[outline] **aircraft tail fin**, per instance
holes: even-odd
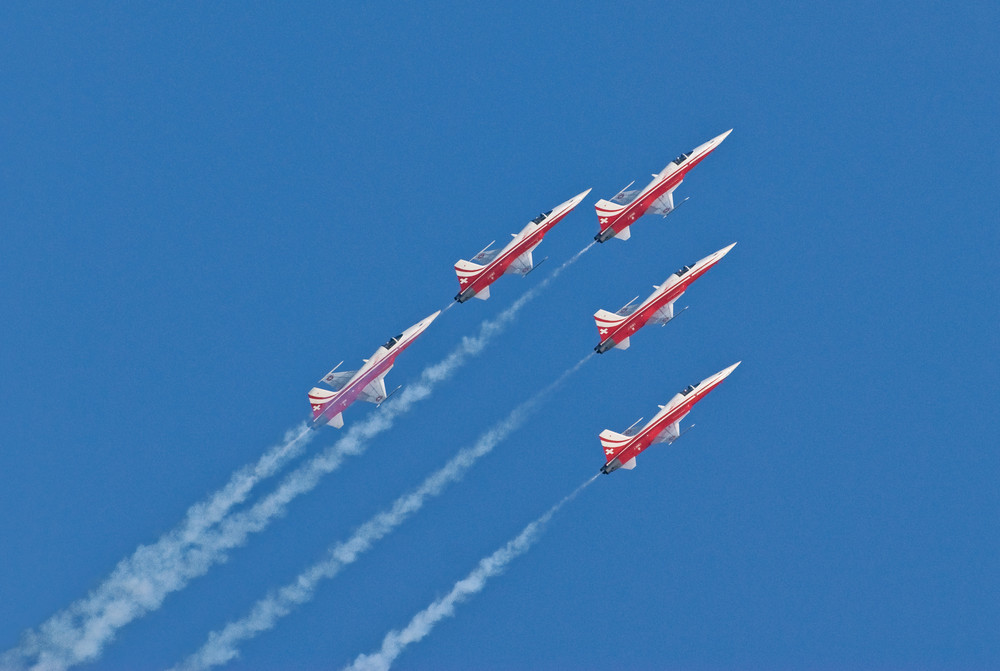
[[[336,396],[337,392],[315,387],[309,391],[308,396],[312,411],[313,420],[318,419],[322,414],[324,410],[331,400]]]
[[[602,341],[608,336],[611,331],[625,320],[626,316],[619,315],[602,309],[593,314]]]
[[[605,454],[606,462],[611,462],[620,451],[623,446],[630,440],[630,437],[611,430],[605,430],[598,434]]]
[[[602,217],[613,216],[619,213],[624,209],[625,205],[602,199],[595,204],[595,209],[598,217]]]
[[[459,260],[454,266],[462,290],[468,287],[471,282],[478,277],[485,267],[470,261],[463,260]]]

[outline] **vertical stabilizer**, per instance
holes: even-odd
[[[596,325],[599,331],[599,335],[602,341],[607,338],[611,331],[624,321],[626,317],[602,309],[594,313],[594,317]]]
[[[312,417],[315,422],[322,414],[324,410],[336,395],[337,392],[315,387],[309,391],[308,396],[312,411]]]
[[[454,266],[460,285],[462,290],[466,289],[481,273],[485,267],[469,261],[463,260],[459,260]]]
[[[629,437],[611,430],[605,430],[598,434],[604,451],[606,462],[612,461],[621,450],[631,439]]]

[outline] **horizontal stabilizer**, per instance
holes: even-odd
[[[624,241],[629,240],[631,235],[630,230],[630,226],[624,228],[616,233],[614,237],[617,239]]]
[[[623,464],[622,463],[622,468],[629,470],[635,469],[636,463],[636,458],[632,456],[632,458]]]
[[[627,337],[616,343],[614,347],[616,349],[625,350],[629,348],[630,344],[630,339],[631,338]]]
[[[482,300],[487,300],[490,296],[490,290],[489,286],[485,287],[473,296],[476,298]]]
[[[344,424],[342,413],[338,413],[333,417],[329,420],[328,425],[332,426],[338,429],[343,428]]]

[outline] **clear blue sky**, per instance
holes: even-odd
[[[529,3],[248,4],[90,7],[5,5],[0,11],[0,311],[0,418],[5,431],[0,458],[0,652],[103,581],[121,559],[178,525],[187,511],[309,415],[305,392],[336,362],[352,368],[390,336],[447,304],[458,288],[451,265],[589,186],[595,190],[535,251],[551,260],[528,278],[504,277],[490,298],[449,309],[397,362],[388,382],[406,384],[591,240],[598,228],[592,204],[732,126],[734,132],[677,190],[692,199],[672,217],[640,219],[630,241],[597,245],[551,284],[488,349],[353,460],[289,506],[288,514],[119,634],[91,669],[165,668],[181,660],[270,590],[285,583],[598,344],[592,312],[617,308],[676,270],[736,240],[737,247],[681,300],[692,308],[669,326],[640,332],[629,350],[597,356],[464,478],[272,629],[245,645],[230,669],[338,669],[382,640],[602,465],[597,433],[649,417],[678,390],[742,358],[744,364],[688,417],[699,426],[676,444],[644,453],[636,470],[603,476],[557,516],[540,543],[399,660],[402,668],[685,669],[748,668],[983,669],[1000,667],[1000,457],[996,432],[1000,277],[998,13],[995,3]],[[349,427],[379,409],[359,403],[344,414]],[[310,445],[306,459],[341,435],[328,428]]]

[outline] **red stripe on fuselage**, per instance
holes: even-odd
[[[700,156],[689,159],[686,167],[682,167],[665,179],[660,185],[656,185],[655,181],[645,188],[650,189],[648,193],[640,193],[637,198],[625,206],[625,208],[615,215],[599,215],[599,218],[608,217],[610,224],[602,228],[600,234],[610,228],[618,233],[642,217],[655,201],[665,193],[676,186],[686,175],[692,169],[713,151],[715,146]],[[640,211],[631,217],[628,223],[618,227],[623,218],[644,201],[647,201]]]
[[[722,378],[710,386],[700,389],[695,389],[690,397],[684,399],[679,405],[672,409],[661,418],[642,430],[618,452],[612,455],[605,455],[608,463],[617,457],[623,465],[646,449],[660,433],[686,413],[726,378]]]
[[[535,246],[531,243],[536,240],[540,243],[542,238],[573,209],[572,208],[546,222],[536,230],[508,249],[504,250],[500,255],[481,270],[469,284],[461,287],[463,291],[470,287],[474,289],[475,293],[478,293],[498,279],[512,263],[528,249]]]
[[[392,348],[388,355],[362,374],[353,379],[331,399],[325,405],[315,421],[328,421],[344,410],[355,402],[367,385],[384,373],[394,362],[396,357],[409,347],[420,333],[416,333],[407,340],[402,341]]]
[[[656,311],[682,294],[694,281],[698,279],[717,263],[719,259],[696,271],[690,271],[689,275],[683,278],[661,296],[648,305],[644,302],[634,313],[630,315],[602,340],[602,344],[611,338],[617,344],[625,338],[629,337],[646,325]]]

